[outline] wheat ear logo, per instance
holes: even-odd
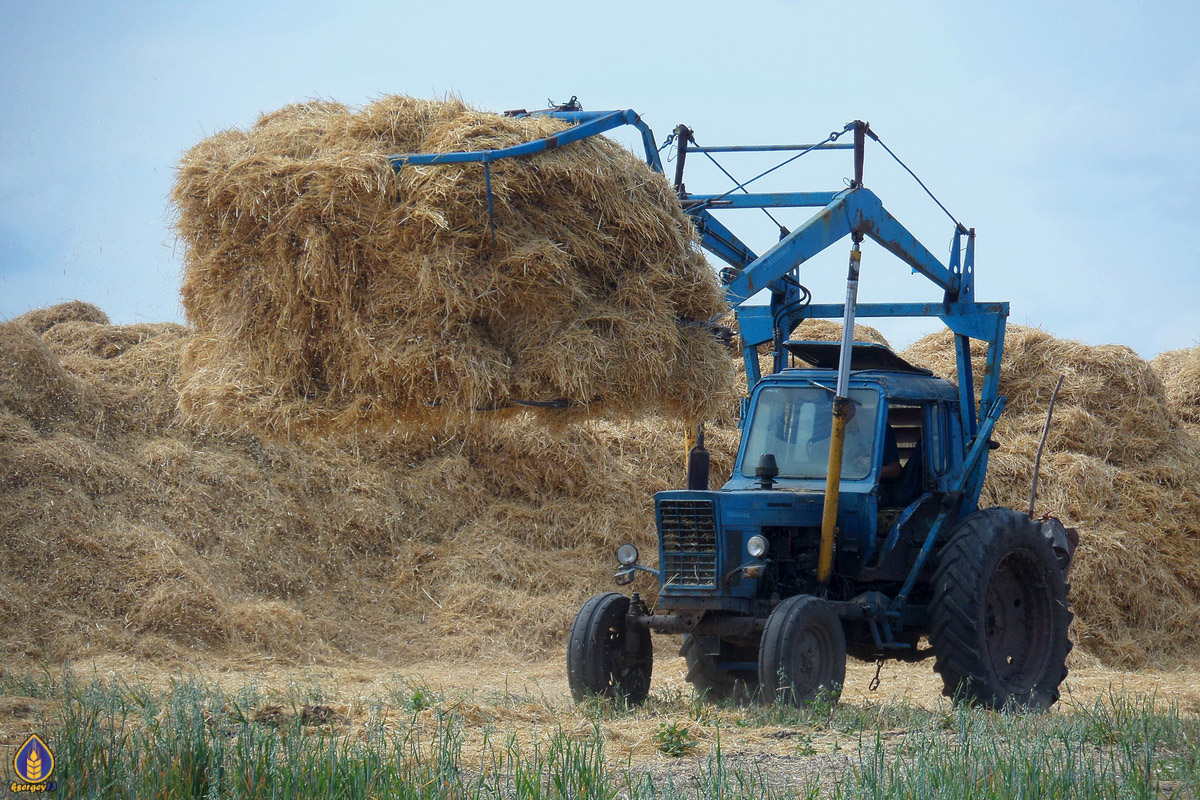
[[[38,736],[35,734],[30,736],[19,749],[14,759],[14,770],[19,779],[29,784],[41,784],[47,782],[54,769],[54,758],[52,752]]]

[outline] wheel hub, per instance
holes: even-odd
[[[1005,556],[995,570],[987,592],[985,618],[985,633],[991,666],[998,677],[1015,689],[1032,689],[1045,670],[1053,627],[1051,591],[1037,567],[1038,562],[1032,555],[1021,551],[1014,551]]]

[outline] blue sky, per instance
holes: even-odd
[[[921,2],[565,3],[250,3],[56,3],[0,0],[0,70],[0,319],[72,297],[95,302],[118,323],[180,319],[181,250],[173,235],[167,197],[179,155],[196,141],[223,128],[252,124],[258,113],[316,96],[357,104],[389,92],[438,97],[452,91],[482,109],[532,107],[578,94],[586,109],[634,108],[663,138],[678,121],[688,123],[703,144],[809,141],[855,118],[865,118],[963,222],[978,229],[978,298],[1011,302],[1013,323],[1041,325],[1060,337],[1129,344],[1145,356],[1200,340],[1200,118],[1200,11],[1190,3]],[[936,254],[945,256],[951,224],[877,148],[868,154],[867,183]],[[862,298],[868,300],[938,298],[935,290],[876,247],[864,252]],[[851,167],[845,156],[815,154],[763,182],[763,190],[839,188]],[[840,302],[847,253],[840,247],[805,266],[802,277],[820,301]],[[754,211],[726,219],[761,251],[774,239],[773,228]],[[728,188],[712,170],[698,169],[687,180],[693,192]],[[928,323],[880,325],[898,345],[929,329]],[[747,157],[725,160],[736,175],[753,175],[766,162]]]

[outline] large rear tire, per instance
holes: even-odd
[[[632,705],[642,704],[648,695],[652,675],[653,655],[649,629],[628,630],[627,617],[630,599],[619,593],[612,592],[594,596],[581,607],[570,632],[567,651],[567,667],[570,690],[576,702],[581,702],[591,695],[626,701]]]
[[[990,508],[969,516],[956,527],[942,552],[933,579],[933,597],[930,609],[932,628],[930,638],[936,658],[934,669],[943,676],[944,694],[958,701],[999,709],[1007,707],[1031,711],[1045,710],[1059,699],[1059,686],[1067,674],[1066,658],[1071,648],[1068,631],[1072,615],[1068,607],[1068,586],[1051,543],[1027,515],[1007,508]]]
[[[824,699],[834,704],[840,696],[845,677],[847,653],[844,633],[840,619],[828,603],[814,596],[798,595],[783,600],[769,615],[760,645],[759,662],[759,678],[763,701],[772,702],[778,700],[798,706],[810,705],[814,700]]]
[[[679,654],[684,657],[687,667],[686,680],[691,683],[696,694],[706,700],[713,702],[730,700],[740,702],[750,699],[757,690],[758,676],[756,672],[746,671],[731,671],[719,669],[716,665],[716,659],[702,648],[692,635],[684,635]]]

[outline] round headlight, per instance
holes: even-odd
[[[618,547],[616,551],[616,558],[621,565],[628,566],[637,563],[639,556],[639,550],[632,544],[626,543]]]
[[[761,558],[768,550],[768,542],[766,538],[760,535],[754,535],[748,540],[746,545],[748,554],[753,558]]]

